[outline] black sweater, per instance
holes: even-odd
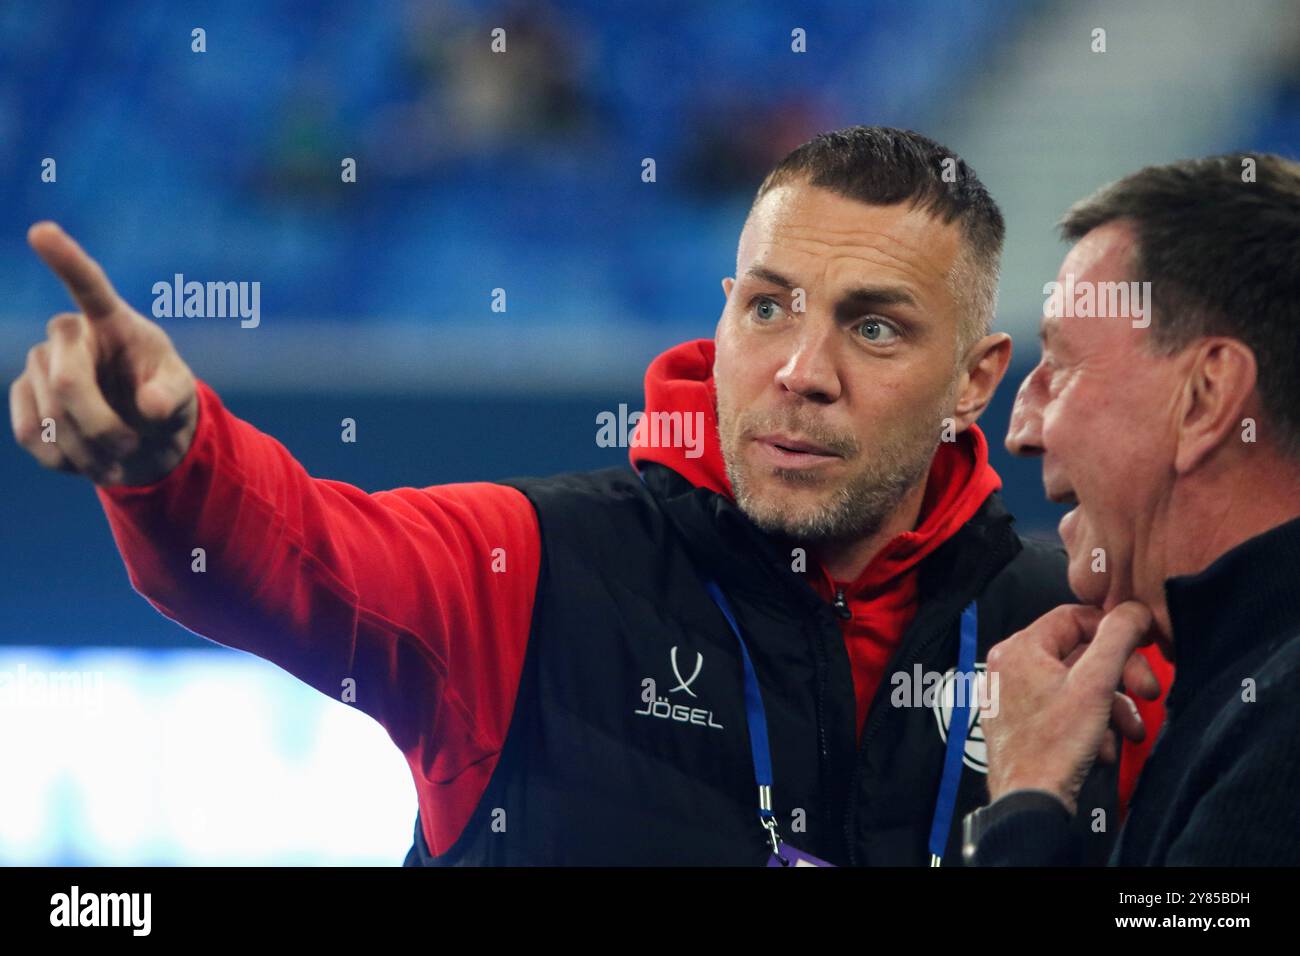
[[[1138,782],[1127,819],[1109,863],[1121,866],[1228,865],[1300,865],[1300,518],[1244,542],[1198,574],[1168,579],[1165,585],[1177,665],[1162,732]],[[1063,803],[1036,791],[1019,791],[1005,795],[984,811],[978,840],[965,848],[968,861],[980,865],[1068,865],[1079,861],[1080,846]]]

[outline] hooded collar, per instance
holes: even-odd
[[[666,466],[699,490],[722,496],[739,516],[722,455],[716,417],[716,390],[713,375],[714,341],[702,339],[679,344],[657,357],[647,369],[645,411],[630,443],[629,459],[636,470],[651,462]],[[940,443],[934,456],[916,528],[892,537],[845,590],[852,597],[864,597],[879,593],[950,538],[977,513],[990,494],[1002,486],[1000,479],[988,462],[986,439],[974,424],[952,443]],[[702,431],[688,433],[703,437],[691,445],[652,443],[651,417],[655,412],[688,414],[703,425]],[[817,571],[826,583],[834,585],[828,573],[818,566]]]

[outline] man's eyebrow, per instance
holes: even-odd
[[[908,289],[897,286],[864,286],[847,290],[840,300],[841,307],[846,306],[890,306],[901,305],[917,308],[918,304],[916,298]]]
[[[779,273],[761,266],[751,266],[747,271],[746,275],[781,287],[787,290],[792,290],[797,287],[796,283]]]
[[[861,286],[846,291],[840,298],[840,307],[882,306],[903,305],[917,308],[917,302],[915,296],[905,288],[897,286]],[[794,281],[775,271],[761,266],[752,266],[747,271],[747,275],[778,286],[787,290],[793,290],[798,286]]]

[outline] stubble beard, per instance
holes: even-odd
[[[912,489],[927,479],[943,423],[943,402],[924,415],[913,418],[904,428],[888,429],[867,457],[865,469],[835,485],[827,485],[826,498],[814,504],[791,507],[782,494],[762,494],[740,452],[751,436],[774,431],[794,431],[852,460],[862,452],[857,440],[827,434],[803,419],[797,411],[790,416],[743,415],[738,421],[719,395],[716,410],[725,467],[738,508],[763,531],[812,545],[841,544],[876,535]],[[826,481],[819,476],[800,470],[775,468],[768,473],[784,487],[815,486]]]

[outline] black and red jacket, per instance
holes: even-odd
[[[229,413],[201,381],[197,432],[184,461],[155,485],[98,489],[133,586],[164,614],[209,639],[265,657],[333,698],[355,687],[355,704],[380,722],[409,761],[420,811],[410,864],[757,863],[763,859],[736,641],[701,581],[712,576],[727,594],[744,631],[767,708],[775,775],[775,808],[788,841],[835,864],[921,864],[943,758],[943,713],[930,707],[892,707],[890,674],[947,671],[956,665],[957,619],[967,602],[979,601],[979,661],[990,646],[1070,597],[1062,552],[1019,540],[1000,502],[982,434],[975,427],[937,451],[917,528],[889,542],[854,582],[834,582],[812,561],[804,573],[793,569],[789,550],[756,529],[733,504],[719,453],[712,399],[712,342],[698,340],[665,352],[647,372],[647,409],[705,414],[704,455],[693,459],[682,448],[632,447],[630,467],[552,477],[366,492],[345,483],[310,477],[281,444]],[[1125,749],[1118,788],[1113,768],[1095,771],[1079,804],[1112,810],[1130,789],[1148,746]],[[955,819],[986,800],[976,734],[972,734]],[[663,721],[638,714],[648,679],[681,706]],[[206,551],[206,572],[190,570],[196,547]],[[1110,844],[1102,833],[1089,859],[1103,860]],[[955,825],[945,863],[959,863]],[[1161,714],[1147,706],[1148,742]],[[831,607],[838,593],[848,618]]]

